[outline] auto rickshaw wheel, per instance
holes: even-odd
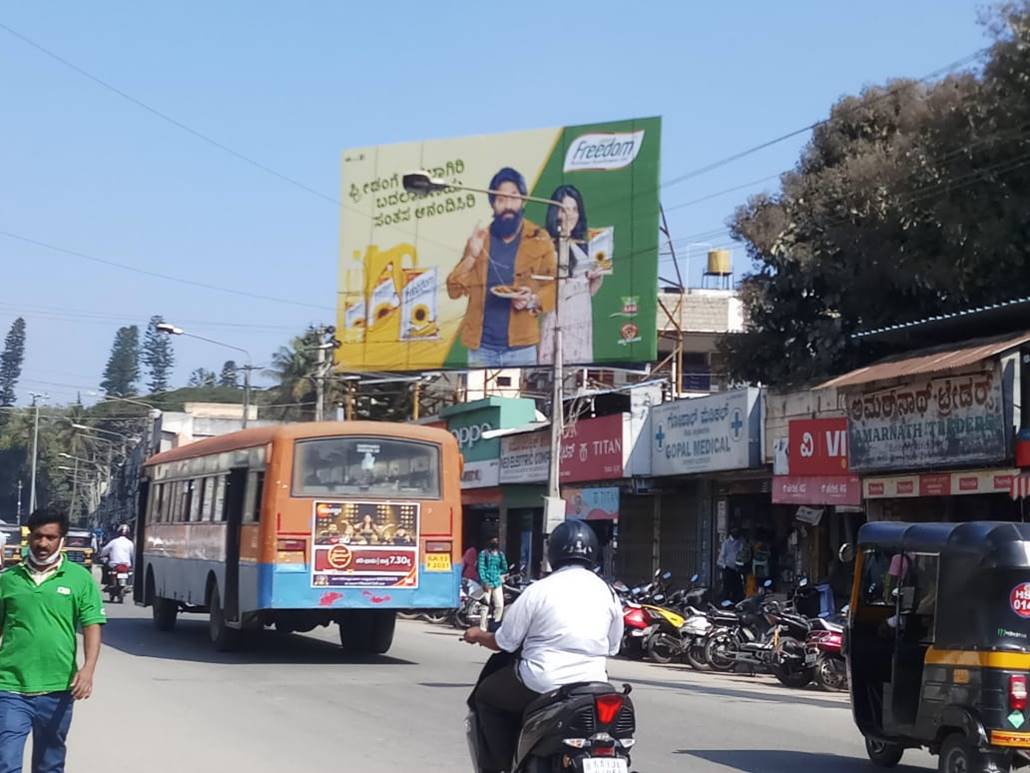
[[[974,744],[969,743],[964,734],[955,732],[947,736],[942,744],[939,755],[938,770],[942,773],[984,773],[989,770],[993,773],[1006,773],[1010,769],[1007,764],[1002,768],[996,759],[990,763]]]
[[[865,737],[865,744],[868,757],[873,764],[879,767],[891,768],[897,765],[901,759],[905,748],[898,744],[868,737]]]

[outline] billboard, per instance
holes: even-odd
[[[549,366],[553,361],[555,329],[561,326],[564,361],[571,365],[645,362],[655,360],[660,118],[651,118],[346,150],[342,162],[343,195],[337,327],[341,345],[335,354],[338,368],[350,371],[415,371],[468,368]],[[403,174],[422,169],[454,186],[422,197],[404,190]],[[560,222],[571,232],[568,265],[558,268]],[[524,201],[526,195],[563,204]]]

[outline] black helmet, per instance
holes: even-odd
[[[553,571],[571,564],[580,564],[591,569],[597,560],[600,549],[598,540],[593,530],[585,521],[578,519],[568,519],[557,526],[548,538],[548,559]]]

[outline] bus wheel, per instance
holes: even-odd
[[[382,654],[388,651],[392,643],[396,622],[396,613],[391,611],[360,612],[352,611],[339,621],[341,644],[346,653],[355,655]]]
[[[216,650],[222,652],[234,650],[238,647],[240,638],[240,630],[228,627],[221,604],[218,586],[214,585],[211,590],[209,604],[210,615],[209,622],[209,637]]]
[[[178,604],[173,600],[154,596],[152,602],[152,614],[154,626],[158,631],[169,632],[173,630],[176,623],[178,611]]]

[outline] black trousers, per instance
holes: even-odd
[[[524,709],[541,694],[527,688],[519,679],[515,671],[516,663],[514,661],[484,679],[476,688],[473,698],[479,722],[481,736],[486,745],[480,764],[484,771],[509,771],[515,754]]]
[[[743,591],[743,582],[741,574],[739,571],[727,567],[723,569],[722,575],[723,583],[723,597],[735,603],[742,600],[744,596]]]

